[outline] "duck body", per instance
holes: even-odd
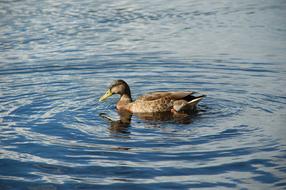
[[[166,112],[173,111],[180,112],[184,111],[186,112],[195,110],[196,106],[196,104],[192,106],[188,106],[188,103],[193,100],[197,99],[199,101],[202,98],[198,99],[196,98],[198,97],[193,96],[194,92],[179,91],[177,92],[157,92],[149,93],[145,95],[139,97],[136,101],[131,103],[129,108],[131,112],[136,113],[145,113]]]
[[[194,111],[198,102],[206,95],[194,96],[197,92],[188,91],[166,92],[155,92],[149,93],[139,97],[134,101],[132,101],[130,88],[126,82],[122,80],[117,80],[111,85],[106,94],[101,97],[100,101],[104,100],[110,96],[114,94],[119,94],[120,98],[115,107],[119,110],[123,110],[128,111],[134,113],[148,113],[169,112],[187,112]]]

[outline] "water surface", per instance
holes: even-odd
[[[0,154],[0,189],[195,189],[199,188],[212,189],[286,189],[286,130],[285,125],[286,119],[286,21],[286,4],[284,0],[268,1],[219,1],[140,1],[93,1],[89,0],[61,2],[48,0],[44,1],[0,1],[0,136],[1,141]],[[113,79],[123,79],[129,82],[134,99],[145,92],[164,90],[191,90],[204,92],[208,96],[200,104],[198,113],[187,118],[183,122],[176,120],[148,120],[133,115],[130,123],[119,123],[123,118],[119,116],[114,107],[118,97],[114,96],[102,104],[98,100]],[[111,122],[100,116],[107,116],[115,121]]]

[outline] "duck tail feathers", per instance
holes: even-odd
[[[188,102],[184,105],[180,107],[174,109],[178,112],[191,112],[197,109],[196,108],[196,107],[199,102],[205,97],[205,95],[201,95],[201,96],[196,97],[190,101]]]
[[[199,96],[188,102],[188,106],[193,107],[194,107],[207,95],[202,95],[200,96]]]

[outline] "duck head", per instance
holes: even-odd
[[[100,97],[99,101],[101,101],[106,100],[106,99],[114,94],[118,94],[122,97],[124,95],[131,98],[131,94],[130,89],[127,83],[123,80],[115,80],[110,86],[104,95]]]

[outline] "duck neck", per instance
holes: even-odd
[[[122,95],[121,95],[120,99],[117,104],[116,106],[118,110],[129,110],[130,103],[132,102],[132,99],[130,94],[124,94]]]
[[[132,101],[131,94],[125,94],[121,95],[121,96],[119,101],[122,102],[131,103]]]
[[[131,103],[132,101],[131,95],[131,91],[128,85],[129,84],[126,84],[124,92],[121,94],[120,101],[126,102],[127,103]]]

